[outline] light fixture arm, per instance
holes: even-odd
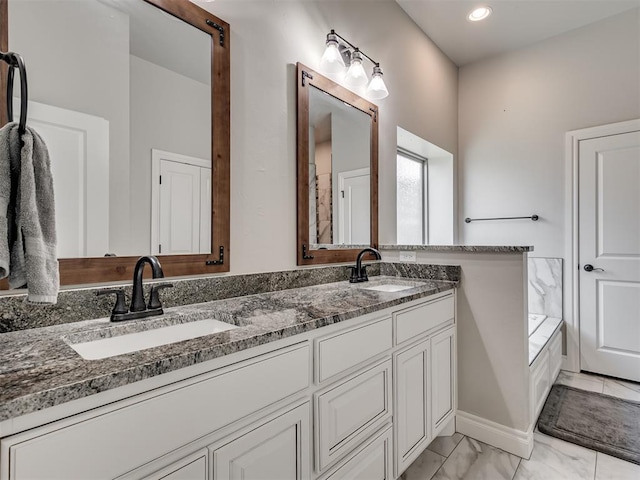
[[[330,35],[335,35],[335,36],[340,39],[343,43],[347,45],[354,50],[357,50],[362,56],[366,58],[373,64],[378,67],[379,67],[379,63],[374,60],[360,49],[347,40],[342,36],[336,33],[334,29],[331,29]]]

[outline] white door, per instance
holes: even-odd
[[[579,141],[579,281],[581,370],[589,371],[640,382],[640,132],[622,133]]]
[[[370,241],[370,176],[369,169],[365,168],[346,172],[339,172],[339,186],[340,190],[338,211],[339,219],[339,244],[348,244],[368,245]]]
[[[158,253],[165,254],[183,254],[199,252],[200,244],[200,191],[201,187],[200,176],[200,168],[196,166],[162,160],[160,168],[160,233]]]
[[[211,223],[211,170],[209,161],[179,154],[152,149],[152,190],[151,253],[156,254],[171,254],[210,253]]]
[[[58,258],[94,257],[103,256],[109,252],[109,122],[102,118],[70,110],[31,101],[28,104],[28,125],[36,130],[46,143],[50,158],[54,188]],[[14,99],[14,118],[19,115],[18,101]]]

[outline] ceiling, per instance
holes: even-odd
[[[442,51],[455,63],[460,66],[507,51],[518,49],[640,6],[640,0],[395,0]],[[466,19],[467,14],[474,8],[481,5],[493,8],[493,14],[484,21],[471,22]]]

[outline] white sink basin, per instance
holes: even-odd
[[[238,328],[234,325],[216,320],[208,319],[158,328],[150,330],[74,344],[69,345],[85,359],[90,360],[101,359],[173,343]]]
[[[405,290],[415,288],[415,286],[402,285],[396,284],[383,284],[367,287],[362,287],[363,289],[376,291],[389,292],[396,292]]]

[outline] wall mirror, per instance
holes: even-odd
[[[229,271],[229,104],[230,82],[229,25],[187,0],[0,0],[1,48],[22,54],[27,67],[29,88],[28,125],[40,132],[49,148],[54,179],[61,284],[79,284],[128,279],[136,259],[139,255],[159,254],[166,276],[172,276]],[[14,92],[14,119],[19,108],[19,92]],[[5,97],[0,108],[6,124]]]
[[[378,246],[378,110],[375,105],[318,73],[299,63],[297,67],[297,234],[297,265],[305,265],[353,261],[359,250],[368,246]]]

